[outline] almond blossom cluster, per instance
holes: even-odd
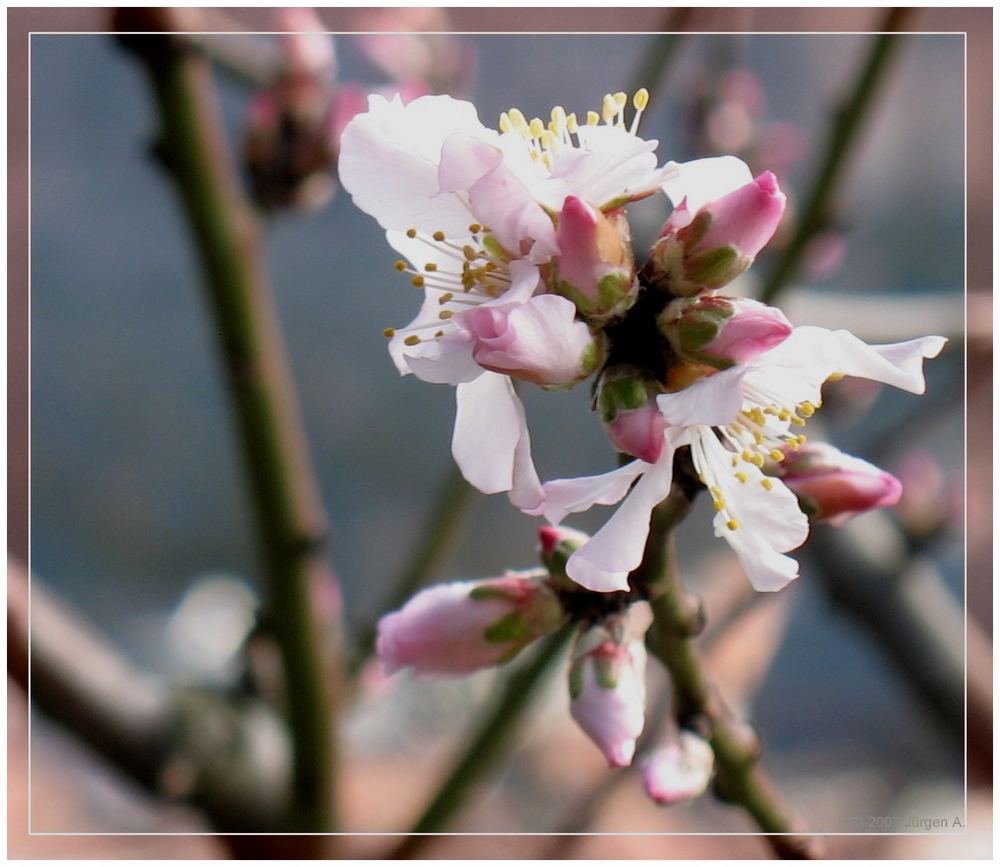
[[[377,220],[400,258],[395,267],[423,297],[413,322],[384,332],[398,372],[456,387],[457,410],[451,451],[466,480],[485,493],[506,493],[516,507],[549,520],[542,534],[543,572],[430,588],[381,622],[379,652],[389,669],[410,666],[419,674],[456,674],[504,661],[530,641],[572,619],[579,627],[569,675],[572,715],[614,766],[630,764],[643,724],[646,608],[628,578],[641,562],[653,510],[670,492],[681,456],[713,500],[715,533],[731,546],[756,590],[777,591],[798,576],[798,564],[788,553],[806,541],[810,519],[835,521],[898,500],[901,486],[893,477],[865,462],[808,442],[800,430],[822,404],[822,386],[830,379],[854,375],[922,393],[922,359],[936,356],[946,342],[937,336],[872,347],[846,331],[792,325],[779,309],[723,292],[753,261],[775,233],[785,210],[785,196],[772,172],[753,177],[744,162],[731,156],[659,164],[655,142],[637,132],[649,96],[606,94],[598,109],[578,116],[557,105],[546,120],[511,109],[501,115],[497,129],[484,126],[472,104],[444,96],[369,98],[368,110],[350,121],[341,136],[340,178],[357,206]],[[605,473],[542,482],[532,458],[528,423],[517,388],[568,389],[590,379],[594,409],[614,449],[632,460]],[[644,774],[651,796],[664,804],[703,790],[711,772],[710,748],[684,731],[647,763]],[[663,194],[674,207],[643,262],[633,253],[626,207],[636,200]],[[569,514],[618,503],[618,508],[592,539],[558,526]],[[575,603],[581,593],[605,599],[601,615]]]

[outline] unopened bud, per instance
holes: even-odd
[[[714,764],[714,753],[709,743],[690,731],[681,731],[675,740],[651,754],[642,764],[642,775],[647,794],[659,805],[668,806],[695,799],[705,792],[711,778]]]
[[[785,209],[786,199],[772,173],[765,172],[750,183],[706,205],[693,216],[682,202],[664,226],[659,241],[654,245],[647,268],[649,280],[678,296],[688,296],[720,288],[733,280],[750,266],[759,252],[774,235]]]
[[[657,320],[660,330],[668,339],[676,353],[685,361],[708,365],[721,369],[749,361],[783,342],[792,332],[792,325],[779,309],[748,299],[706,295],[691,299],[679,299],[668,306]]]
[[[618,363],[607,368],[601,373],[596,396],[596,406],[607,435],[617,450],[653,464],[659,459],[663,446],[666,421],[656,404],[656,397],[663,389],[653,375],[634,365]]]
[[[622,615],[613,616],[582,634],[575,647],[569,677],[572,717],[601,750],[612,767],[624,767],[630,764],[634,755],[637,740],[644,727],[646,653],[643,642],[643,636],[651,621],[648,603],[635,603]]]
[[[484,368],[543,386],[556,388],[570,386],[589,376],[603,362],[603,340],[592,334],[587,324],[576,319],[576,307],[567,299],[554,295],[538,295],[521,304],[477,307],[456,316],[455,322],[474,337],[473,358]]]
[[[543,563],[552,576],[558,580],[563,578],[571,586],[578,586],[566,576],[565,570],[566,563],[575,551],[588,541],[590,537],[585,533],[567,527],[546,525],[541,527],[539,531],[540,545],[540,556]]]
[[[780,466],[780,478],[798,497],[803,510],[811,520],[828,522],[838,527],[854,516],[872,509],[896,505],[902,493],[902,484],[891,474],[861,459],[844,454],[830,444],[814,443],[789,451]]]
[[[400,610],[385,616],[378,622],[377,653],[388,674],[410,666],[418,677],[466,675],[479,669],[506,662],[532,641],[556,629],[565,618],[558,600],[544,581],[544,574],[509,572],[500,578],[442,584],[419,592]]]
[[[622,210],[606,213],[574,196],[568,196],[559,215],[556,233],[559,255],[555,263],[555,273],[552,282],[553,290],[574,302],[582,315],[589,320],[604,321],[623,315],[632,304],[638,291],[627,221]]]

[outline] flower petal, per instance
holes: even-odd
[[[439,196],[438,168],[444,140],[456,133],[483,139],[495,138],[496,134],[482,125],[472,104],[445,96],[424,96],[404,105],[398,95],[390,101],[379,95],[371,95],[367,112],[355,116],[342,133],[338,163],[339,179],[358,207],[375,218],[383,228],[400,230],[415,227],[429,233],[440,230],[448,234],[466,234],[470,219],[466,203],[454,195]]]
[[[773,592],[783,588],[798,576],[798,564],[796,560],[769,547],[762,538],[740,531],[735,532],[724,529],[721,535],[730,545],[736,554],[754,589],[760,592]]]
[[[685,427],[695,425],[722,425],[730,423],[738,416],[743,404],[743,379],[750,369],[745,365],[739,365],[705,377],[678,392],[657,396],[657,403],[669,425],[676,427]]]
[[[628,589],[628,574],[640,564],[648,534],[652,510],[667,496],[671,488],[674,450],[673,445],[666,436],[664,450],[656,464],[646,466],[646,472],[609,521],[586,543],[573,554],[567,563],[567,574],[575,581],[591,591],[605,592]]]
[[[485,493],[512,492],[510,496],[532,509],[541,501],[541,486],[530,459],[530,445],[523,408],[508,377],[490,372],[485,372],[473,381],[458,385],[456,422],[452,442],[453,455],[463,475],[469,483]]]
[[[617,503],[625,496],[635,479],[649,469],[651,465],[639,460],[635,460],[613,471],[600,475],[551,481],[543,485],[544,498],[541,508],[533,514],[543,513],[550,523],[559,524],[568,514],[585,511],[597,504],[610,505]]]
[[[684,163],[667,165],[676,169],[676,173],[662,182],[662,188],[676,208],[683,202],[688,215],[688,222],[704,206],[752,182],[753,176],[748,166],[736,156],[722,156],[695,160]]]

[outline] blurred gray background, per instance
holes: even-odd
[[[32,38],[31,193],[31,568],[145,666],[169,671],[165,623],[187,588],[207,573],[226,573],[255,581],[252,537],[229,416],[191,250],[173,195],[147,152],[155,124],[144,82],[134,64],[106,37],[37,35]],[[407,323],[419,304],[418,294],[394,273],[392,254],[376,225],[341,190],[323,213],[274,219],[266,235],[271,272],[323,495],[332,523],[333,564],[342,584],[348,621],[359,625],[376,614],[382,590],[401,567],[448,464],[454,390],[398,377],[385,350],[382,328]],[[846,247],[842,267],[810,288],[844,302],[868,292],[891,293],[881,326],[930,297],[954,304],[948,323],[961,322],[963,275],[963,45],[961,36],[912,36],[903,50],[843,191]],[[915,778],[939,783],[961,800],[964,762],[855,626],[833,612],[806,572],[787,592],[794,607],[782,648],[754,702],[754,714],[776,774],[876,765],[888,799]],[[657,90],[640,132],[659,139],[662,160],[698,157],[683,124],[688,96],[717,58],[756,73],[767,96],[765,120],[796,123],[804,132],[805,156],[780,179],[790,191],[800,190],[820,149],[831,103],[858,63],[867,38],[853,35],[690,36],[665,89]],[[649,36],[483,36],[469,37],[479,59],[473,97],[487,125],[511,105],[544,117],[555,103],[579,114],[630,82]],[[901,453],[884,439],[898,417],[925,411],[913,440],[959,476],[963,465],[963,406],[950,397],[961,382],[962,352],[954,351],[930,365],[930,390],[923,398],[884,392],[863,426],[832,417],[823,420],[841,445],[865,457],[877,437],[886,468],[898,470]],[[525,395],[536,461],[543,478],[601,472],[614,461],[583,387],[563,393]],[[533,565],[537,524],[496,497],[479,499],[462,544],[443,580]],[[692,572],[703,553],[728,554],[711,536],[707,512],[700,511],[685,524],[681,553]],[[962,595],[962,526],[956,526],[952,539],[934,550],[956,595]],[[664,198],[635,207],[638,256],[668,212]],[[224,79],[219,83],[228,125],[237,136],[248,93]],[[356,47],[347,36],[337,40],[343,79],[372,80]],[[593,530],[605,516],[596,511],[576,523]],[[831,317],[823,326],[860,325]]]

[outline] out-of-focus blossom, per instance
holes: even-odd
[[[917,540],[930,538],[951,525],[960,523],[963,517],[964,499],[963,487],[960,479],[947,476],[939,461],[929,452],[921,448],[913,448],[905,454],[899,468],[899,474],[902,486],[902,496],[895,509],[895,514],[909,535]]]
[[[565,618],[560,604],[544,581],[545,572],[509,572],[500,578],[442,584],[419,592],[401,610],[382,617],[378,624],[377,651],[388,675],[409,666],[418,677],[463,675],[507,661],[535,639],[556,629]]]
[[[806,247],[803,255],[804,259],[803,271],[807,280],[812,281],[817,281],[825,279],[837,271],[843,262],[846,248],[846,241],[842,233],[835,230],[827,230],[815,236]]]
[[[674,739],[648,756],[642,763],[642,776],[647,793],[658,805],[669,806],[695,799],[705,792],[711,777],[714,766],[714,755],[711,745],[702,738],[689,731],[681,731]]]
[[[782,344],[750,361],[702,378],[678,392],[659,396],[657,402],[667,422],[661,458],[652,464],[639,460],[600,476],[546,482],[540,512],[555,525],[570,513],[584,511],[594,505],[624,501],[609,521],[568,560],[567,575],[588,589],[606,591],[627,589],[627,574],[639,565],[648,533],[651,511],[670,491],[675,449],[689,444],[695,469],[713,498],[715,532],[732,546],[755,589],[762,591],[780,590],[798,575],[798,562],[784,554],[802,544],[808,533],[808,523],[793,493],[780,479],[763,476],[761,469],[767,460],[783,461],[787,450],[801,447],[805,439],[791,431],[820,406],[822,385],[830,376],[845,375],[877,380],[918,394],[924,392],[923,359],[937,356],[946,341],[940,337],[928,337],[890,345],[870,346],[848,332],[806,326],[796,328]]]
[[[893,475],[861,459],[847,455],[827,443],[810,443],[794,450],[787,450],[778,470],[779,477],[796,495],[804,512],[814,521],[826,521],[838,527],[856,515],[870,510],[894,505],[899,501],[903,486]]]
[[[625,767],[631,763],[638,738],[644,726],[646,653],[642,638],[653,620],[648,603],[634,603],[623,615],[615,615],[589,629],[580,636],[574,649],[569,678],[572,717],[602,751],[611,767]]]
[[[367,32],[357,38],[366,58],[391,79],[403,83],[415,81],[427,82],[432,91],[462,94],[470,89],[476,66],[475,51],[469,42],[449,32],[454,28],[446,10],[438,7],[406,7],[402,8],[368,9],[359,12],[357,30]]]
[[[778,308],[749,299],[714,296],[702,296],[692,299],[679,299],[668,306],[658,320],[660,329],[667,337],[678,356],[686,360],[722,369],[750,361],[784,341],[792,333],[792,325]]]

